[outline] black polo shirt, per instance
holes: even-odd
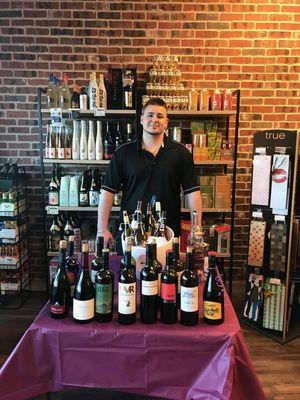
[[[116,193],[120,190],[122,190],[121,212],[126,209],[131,215],[136,208],[138,200],[141,200],[143,205],[143,211],[145,214],[147,205],[153,195],[155,195],[157,200],[161,202],[161,209],[167,211],[167,225],[173,229],[176,235],[180,235],[180,187],[187,194],[199,190],[199,184],[195,172],[193,160],[192,156],[185,146],[165,136],[164,142],[155,157],[149,152],[143,149],[141,138],[125,144],[117,149],[108,167],[102,188],[112,193]]]

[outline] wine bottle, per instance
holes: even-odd
[[[154,239],[150,239],[149,242],[152,246],[153,250],[153,261],[154,267],[158,275],[158,303],[160,303],[161,282],[162,266],[162,265],[158,259],[157,258],[157,244],[155,239],[153,238]]]
[[[147,242],[147,236],[145,231],[144,224],[142,218],[143,217],[142,212],[142,203],[143,202],[139,201],[138,202],[137,208],[135,212],[137,220],[137,225],[136,229],[134,233],[134,237],[135,245],[145,247]]]
[[[73,128],[72,147],[72,159],[78,160],[79,158],[80,160],[80,125],[79,121],[73,120]]]
[[[52,177],[49,185],[48,198],[49,205],[56,206],[60,205],[59,204],[59,189],[56,180],[55,175],[55,171],[53,171]]]
[[[59,127],[58,132],[58,141],[57,154],[57,158],[60,159],[65,159],[65,132],[64,127],[63,125]]]
[[[102,249],[102,266],[99,272],[97,273],[95,281],[96,293],[96,301],[95,316],[95,320],[99,322],[108,322],[112,320],[113,312],[114,300],[113,302],[114,294],[114,274],[109,268],[109,249]]]
[[[60,88],[60,107],[63,109],[67,109],[71,108],[71,93],[68,84],[68,77],[66,73],[64,73],[63,76],[63,80],[62,84]]]
[[[180,259],[179,242],[179,238],[176,238],[176,236],[173,240],[173,266],[177,273],[178,279],[178,286],[177,301],[178,309],[180,306],[180,281],[181,275],[184,270],[184,266],[182,261]]]
[[[102,108],[107,109],[107,93],[104,81],[104,75],[102,74],[100,74],[99,81],[99,106]]]
[[[99,189],[97,183],[96,176],[96,170],[93,171],[93,172],[91,184],[89,191],[89,206],[92,207],[97,207],[99,202]]]
[[[130,123],[129,122],[126,126],[126,142],[129,142],[133,140],[133,135],[132,124]]]
[[[186,259],[186,264],[185,269],[181,275],[180,282],[181,289],[180,292],[180,321],[183,325],[192,326],[198,324],[199,316],[199,283],[198,276],[196,272],[192,270],[192,250],[193,250],[191,246],[187,246]]]
[[[94,319],[95,293],[94,287],[92,282],[90,278],[88,265],[89,259],[88,248],[88,244],[84,243],[82,247],[82,265],[81,270],[76,287],[75,287],[73,303],[73,318],[76,322],[81,323],[86,323],[90,322]]]
[[[153,236],[155,231],[155,226],[156,222],[153,215],[152,211],[152,207],[150,201],[147,205],[147,212],[145,228],[148,238],[149,236]]]
[[[125,109],[133,109],[133,89],[135,77],[134,76],[134,71],[130,69],[124,69],[122,72],[123,95],[123,104]]]
[[[88,108],[88,99],[87,92],[85,87],[81,87],[81,89],[79,97],[79,106],[80,110],[87,110]]]
[[[119,276],[118,291],[118,323],[128,325],[134,323],[136,320],[136,277],[134,272],[131,267],[131,246],[127,245],[125,252],[125,268],[121,271]]]
[[[198,223],[198,213],[194,209],[192,217],[192,225],[190,233],[187,240],[188,244],[193,247],[193,268],[198,274],[201,281],[203,281],[204,265],[205,250],[207,246],[203,239],[203,233],[201,227]]]
[[[113,141],[109,123],[107,121],[106,130],[104,141],[104,158],[105,160],[109,160],[111,159],[113,155],[114,149]]]
[[[70,299],[70,284],[67,277],[66,270],[66,250],[67,244],[65,240],[61,240],[59,244],[59,259],[58,268],[52,280],[50,287],[50,316],[53,318],[65,318],[68,314]]]
[[[140,319],[142,323],[149,324],[155,323],[157,320],[158,293],[158,274],[154,267],[153,260],[153,248],[152,244],[147,244],[146,249],[146,264],[142,269],[140,275],[141,282],[140,297]]]
[[[48,125],[49,127],[49,133],[48,152],[48,157],[51,159],[55,159],[57,155],[56,140],[56,127],[55,127],[52,125]]]
[[[87,147],[88,145],[88,160],[95,160],[95,144],[94,127],[94,123],[91,119],[89,122],[89,129],[88,142]]]
[[[124,238],[132,237],[132,231],[130,225],[129,217],[127,212],[125,209],[123,212],[124,234]]]
[[[45,149],[44,158],[47,159],[52,158],[50,157],[51,139],[51,124],[47,122],[45,144]]]
[[[71,143],[70,128],[69,126],[65,126],[65,159],[70,159],[72,158]]]
[[[80,146],[80,159],[83,160],[87,160],[87,130],[86,121],[82,120],[81,123],[81,127]]]
[[[96,78],[96,74],[94,71],[91,75],[90,73],[89,93],[89,108],[90,110],[94,110],[100,107],[100,102],[99,89]]]
[[[87,187],[87,177],[86,173],[82,173],[81,184],[79,194],[79,206],[82,207],[87,207],[89,204],[89,198],[88,194],[89,194]]]
[[[90,272],[92,283],[95,284],[95,279],[98,272],[101,268],[102,263],[102,259],[101,257],[104,244],[104,239],[102,236],[98,236],[97,240],[96,249],[96,255],[92,261],[91,264],[91,270]]]
[[[133,246],[132,245],[132,237],[130,236],[125,238],[125,248]],[[122,272],[125,267],[126,258],[124,252],[124,255],[121,260],[120,263],[120,272]],[[135,273],[136,269],[136,262],[133,256],[131,254],[131,260],[130,267]]]
[[[103,158],[103,148],[102,129],[102,123],[101,121],[97,121],[97,126],[96,139],[96,143],[95,154],[96,160],[102,160]]]
[[[74,109],[79,109],[79,99],[81,88],[81,87],[75,84],[73,84],[73,90],[71,98],[71,108]]]
[[[161,311],[161,322],[169,324],[176,323],[177,321],[177,293],[178,279],[177,274],[175,270],[172,265],[173,254],[171,251],[167,251],[166,258],[166,265],[165,269],[162,273],[161,278],[161,305],[160,303]]]
[[[221,278],[218,274],[216,266],[216,253],[211,250],[208,254],[209,265],[208,274],[205,285],[203,293],[204,320],[204,321],[210,324],[220,324],[224,322],[224,290]]]
[[[46,97],[46,104],[47,108],[57,108],[58,104],[57,93],[54,83],[53,78],[53,74],[51,73],[49,73],[49,83],[47,88]]]
[[[79,270],[79,264],[77,260],[74,256],[74,236],[72,235],[70,236],[69,237],[69,241],[67,247],[66,268],[68,280],[69,280],[70,284],[71,292],[70,290],[71,300],[73,299],[75,287],[77,283],[77,279]]]
[[[115,139],[115,145],[114,147],[116,151],[122,144],[122,134],[120,126],[120,124],[118,121],[117,125]]]

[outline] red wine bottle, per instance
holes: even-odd
[[[188,245],[186,255],[186,264],[185,269],[181,275],[180,283],[181,289],[180,294],[181,298],[180,305],[180,321],[183,325],[192,326],[198,324],[199,316],[199,282],[197,273],[193,271],[192,266],[193,248]]]
[[[75,287],[76,286],[79,269],[79,265],[77,260],[74,256],[74,237],[72,234],[70,237],[69,235],[69,240],[67,250],[66,264],[67,276],[70,283],[71,291],[71,299],[73,299]]]
[[[136,277],[135,273],[132,268],[131,263],[131,247],[132,246],[128,245],[125,250],[125,268],[121,271],[119,276],[118,291],[118,322],[121,324],[128,325],[134,323],[136,320]]]
[[[97,274],[100,270],[102,267],[102,252],[104,244],[104,238],[101,236],[100,235],[97,239],[96,250],[96,255],[94,259],[92,260],[91,265],[91,272],[90,272],[92,283],[95,284],[95,279]]]
[[[209,265],[208,274],[203,293],[204,319],[204,321],[210,324],[220,324],[224,322],[224,290],[221,278],[218,273],[216,266],[216,253],[211,250],[208,254]]]
[[[173,240],[173,266],[177,273],[178,279],[178,288],[177,299],[177,303],[178,309],[180,306],[180,282],[181,274],[183,273],[184,267],[183,263],[180,259],[179,240],[180,239],[175,237]]]
[[[141,282],[140,297],[140,319],[142,323],[149,324],[155,323],[157,321],[158,291],[158,274],[154,266],[153,259],[153,244],[147,244],[146,249],[146,265],[142,269],[140,275]]]
[[[99,322],[108,322],[112,320],[113,312],[114,281],[114,274],[109,268],[109,249],[103,249],[101,259],[101,268],[98,272],[95,279],[95,320]]]
[[[68,313],[69,306],[70,300],[70,284],[67,277],[66,268],[66,250],[67,244],[65,240],[61,240],[59,244],[59,262],[57,271],[54,276],[51,283],[50,288],[50,316],[57,319],[66,317]]]
[[[167,251],[166,258],[166,265],[165,269],[162,273],[161,278],[161,322],[169,324],[176,323],[177,321],[177,293],[178,279],[177,274],[172,264],[173,258],[173,254],[171,251]]]

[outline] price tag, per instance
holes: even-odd
[[[106,116],[105,115],[105,109],[103,108],[98,108],[94,110],[94,115],[100,117]]]
[[[286,152],[286,147],[282,147],[279,146],[275,147],[275,153],[280,154],[285,154]]]
[[[50,111],[51,120],[51,124],[54,126],[61,126],[62,124],[62,109],[60,108],[51,108]]]
[[[258,218],[262,219],[263,217],[263,213],[261,212],[255,211],[257,212],[253,212],[252,215],[253,218]]]
[[[277,278],[270,278],[269,281],[270,284],[279,285],[281,285],[281,280]]]
[[[280,221],[285,222],[285,216],[283,215],[275,215],[274,218],[275,221]]]
[[[58,215],[59,213],[59,207],[57,206],[52,206],[48,205],[47,208],[47,214],[50,215]]]
[[[264,147],[258,147],[255,149],[255,153],[260,154],[266,154],[266,148]]]

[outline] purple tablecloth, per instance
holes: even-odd
[[[179,324],[168,326],[159,322],[153,325],[143,325],[138,321],[132,326],[122,326],[116,322],[101,324],[95,322],[85,325],[78,325],[72,321],[71,316],[64,320],[54,320],[49,317],[49,305],[45,306],[22,338],[0,371],[0,400],[23,400],[47,392],[77,387],[97,387],[112,388],[130,392],[181,400],[185,399],[212,400],[228,399],[235,400],[258,400],[265,399],[262,389],[254,371],[241,330],[230,300],[226,296],[225,307],[225,322],[219,326],[210,326],[201,321],[197,327],[184,327]],[[119,259],[115,258],[112,263],[115,267]]]

